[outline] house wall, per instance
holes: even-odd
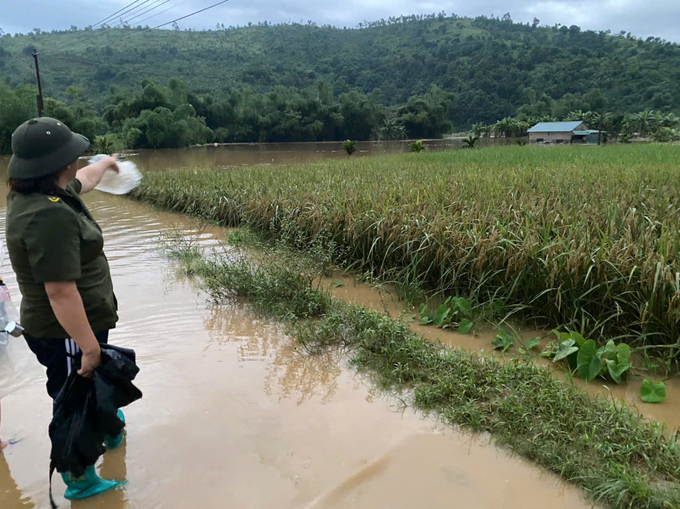
[[[594,144],[598,143],[598,133],[590,133],[586,138],[586,143]],[[602,142],[606,142],[607,138],[606,133],[603,132],[602,138]]]
[[[561,141],[564,143],[571,143],[572,133],[570,132],[557,132],[553,133],[551,132],[549,133],[529,133],[530,141],[536,143],[538,139],[542,139],[546,142],[556,143],[557,141]]]
[[[572,139],[573,131],[568,132],[553,132],[533,133],[529,133],[530,142],[534,143],[541,139],[546,142],[555,143],[559,141],[563,143],[570,143]],[[587,126],[583,123],[582,123],[573,130],[576,131],[582,131],[587,130]]]

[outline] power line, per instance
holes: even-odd
[[[123,19],[123,15],[127,15],[131,14],[135,11],[142,7],[142,6],[146,4],[151,0],[145,0],[140,4],[135,7],[133,7],[120,14],[119,16],[121,20]],[[112,20],[111,20],[109,21],[114,21]]]
[[[137,33],[142,33],[150,30],[154,30],[168,25],[193,16],[197,14],[201,13],[218,6],[222,4],[226,3],[230,0],[223,0],[221,1],[202,9],[176,19],[170,21],[149,29]]]
[[[84,37],[91,32],[94,32],[96,25],[107,24],[112,21],[118,14],[123,20],[123,15],[130,14],[151,0],[145,0],[140,4],[135,7],[131,7],[136,4],[142,0],[136,0],[128,5],[127,6],[94,25],[88,30],[84,29],[78,33],[74,35],[74,40],[79,40]],[[112,27],[107,27],[102,31],[106,31]],[[103,25],[98,28],[101,30]]]
[[[147,3],[151,0],[144,0],[139,6],[131,7],[136,4],[142,0],[135,0],[115,13],[105,18],[99,22],[91,26],[89,31],[86,26],[83,30],[73,36],[75,40],[79,40],[90,32],[94,32],[95,28],[99,25],[107,24],[107,23],[112,21],[118,15],[122,16],[131,12],[135,10],[146,3]],[[101,25],[99,28],[102,29]]]
[[[183,20],[209,10],[228,2],[230,0],[221,0],[221,1],[186,15],[167,22],[156,26],[152,28],[144,29],[131,35],[133,35],[146,32],[151,30],[155,30],[176,22]],[[139,21],[138,23],[142,22],[157,16],[171,9],[179,6],[187,2],[189,0],[185,0],[181,2],[149,17]],[[88,65],[92,65],[92,62],[74,61],[75,62]],[[146,3],[150,0],[146,0],[142,3]],[[105,31],[111,28],[109,26]],[[48,54],[48,56],[52,56],[52,54]],[[89,31],[82,31],[85,33]]]
[[[147,9],[141,12],[130,18],[126,19],[121,18],[120,22],[117,25],[109,26],[105,28],[100,28],[97,33],[100,34],[104,33],[119,27],[122,27],[127,24],[131,21],[147,13],[153,11],[171,0],[155,0],[155,5],[153,4]],[[131,12],[127,13],[131,15]]]
[[[190,0],[184,0],[176,5],[170,6],[162,11],[139,21],[136,23],[140,24],[148,20],[158,16],[172,9],[184,4],[188,2]]]
[[[142,33],[150,30],[154,30],[188,18],[209,10],[228,2],[230,0],[222,0],[209,6],[186,15],[148,29],[136,33]],[[81,64],[86,65],[98,65],[91,62],[74,59],[70,59],[51,54],[48,54],[49,57]],[[106,18],[97,24],[101,24],[112,17],[120,13],[140,1],[141,0],[136,0],[124,8],[118,11],[112,15]],[[159,15],[166,11],[179,6],[187,2],[189,0],[185,0],[181,2],[145,19],[140,21],[141,22]],[[145,13],[158,7],[163,4],[161,4],[145,11]],[[148,3],[151,0],[145,0],[139,7],[144,4]],[[129,13],[137,8],[133,9],[129,9],[125,12]],[[157,3],[160,0],[156,0]],[[83,31],[84,33],[89,31]]]
[[[168,3],[171,0],[163,0],[162,2],[139,13],[135,16],[124,21],[125,25],[129,23],[133,20],[143,15],[156,9],[157,9],[163,5]]]
[[[171,0],[166,0],[159,4],[149,8],[136,16],[123,20],[117,25],[105,27],[106,28],[101,27],[95,31],[96,30],[85,30],[75,35],[75,40],[79,40],[83,37],[89,33],[97,33],[102,34],[121,26],[133,19],[144,14],[152,11],[160,7],[166,3]],[[140,24],[145,21],[155,17],[169,10],[184,4],[190,0],[184,0],[177,4],[170,6],[162,11],[147,17],[136,22]],[[55,54],[49,51],[43,55],[47,56],[51,56]],[[86,62],[80,61],[76,63],[80,63],[92,65],[93,64]],[[126,7],[129,7],[137,2],[133,2],[133,4],[130,4]],[[156,0],[156,3],[160,1],[162,0]],[[146,0],[145,4],[147,2],[150,0]],[[54,58],[60,58],[59,56]],[[207,8],[214,7],[212,6]],[[192,15],[198,12],[191,14]],[[135,0],[138,2],[139,0]],[[130,13],[128,10],[128,14]]]
[[[92,27],[93,28],[109,20],[129,7],[137,3],[142,0],[136,0],[134,1],[113,14],[108,16],[102,20],[94,24]]]

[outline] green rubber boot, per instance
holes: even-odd
[[[78,478],[73,478],[70,473],[62,473],[62,478],[67,487],[64,497],[68,500],[78,500],[91,497],[112,489],[123,484],[122,482],[101,479],[95,471],[94,466],[89,466],[82,477]]]
[[[116,437],[106,437],[104,443],[104,444],[108,450],[112,450],[117,448],[122,442],[124,438],[125,434],[125,430],[123,429],[120,434]],[[125,424],[125,417],[123,411],[120,409],[118,409],[117,417]]]

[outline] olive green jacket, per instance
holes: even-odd
[[[68,334],[59,323],[53,311],[45,290],[44,283],[74,281],[82,298],[89,323],[95,333],[113,328],[118,320],[116,303],[108,261],[103,250],[104,243],[102,231],[78,195],[83,185],[75,179],[66,190],[60,190],[53,196],[37,193],[27,195],[11,192],[8,198],[6,229],[6,240],[11,263],[16,276],[23,299],[21,305],[21,322],[28,336],[41,339],[56,338],[67,338]]]

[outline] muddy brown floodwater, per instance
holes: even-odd
[[[245,305],[212,305],[205,295],[177,276],[174,269],[158,250],[158,234],[177,228],[191,235],[194,226],[187,218],[153,210],[125,199],[94,192],[85,199],[103,228],[116,291],[120,302],[120,326],[112,333],[111,342],[136,349],[141,370],[137,382],[145,398],[127,409],[128,436],[122,447],[106,454],[98,467],[104,477],[129,480],[126,488],[73,504],[76,509],[217,508],[337,508],[341,507],[442,508],[588,508],[579,491],[541,469],[490,445],[487,438],[438,428],[435,422],[401,409],[394,399],[377,394],[346,365],[346,359],[336,353],[313,358],[300,353],[279,324],[252,315]],[[2,437],[21,440],[0,454],[0,509],[41,508],[48,506],[48,427],[52,405],[45,391],[42,370],[3,399]],[[223,240],[224,230],[203,231],[200,242],[207,247]],[[0,270],[18,302],[17,285],[7,260]],[[70,506],[61,496],[65,488],[60,479],[54,476],[54,490],[59,506]],[[4,192],[0,192],[0,231],[4,232]]]
[[[664,380],[667,388],[667,399],[661,404],[645,404],[641,402],[639,394],[644,377],[632,375],[624,384],[618,385],[598,379],[587,383],[579,378],[573,379],[574,384],[585,389],[593,397],[613,398],[628,405],[630,409],[648,419],[666,424],[669,434],[680,429],[680,380],[676,378]],[[337,273],[334,277],[324,279],[323,284],[335,297],[350,302],[367,306],[375,310],[389,313],[392,317],[408,319],[415,311],[406,312],[403,304],[399,300],[394,289],[388,285],[376,286],[357,282],[353,277]],[[491,343],[498,332],[488,329],[463,335],[451,330],[444,330],[429,326],[422,326],[416,321],[411,324],[411,330],[425,338],[451,346],[477,352],[485,352],[500,359],[509,359],[519,356],[516,347],[504,354],[494,350]],[[529,330],[519,332],[525,342],[535,337],[543,337],[541,344],[543,348],[553,337],[547,330]],[[546,359],[535,359],[536,364],[550,367],[556,376],[566,381],[568,377],[560,365],[556,365]],[[647,375],[651,380],[658,381],[663,378]]]
[[[143,150],[130,157],[144,170],[151,171],[167,169],[199,169],[259,165],[281,165],[296,164],[331,159],[347,159],[347,155],[342,147],[342,142],[319,142],[317,143],[286,143],[213,145],[180,149],[156,150]],[[357,151],[352,157],[358,157],[405,153],[410,151],[409,141],[390,141],[388,142],[358,142],[356,146]],[[461,138],[450,138],[439,140],[425,140],[424,145],[431,151],[454,150],[460,149],[464,146]],[[516,144],[517,138],[501,138],[497,139],[483,138],[477,144],[481,147],[512,145]]]

